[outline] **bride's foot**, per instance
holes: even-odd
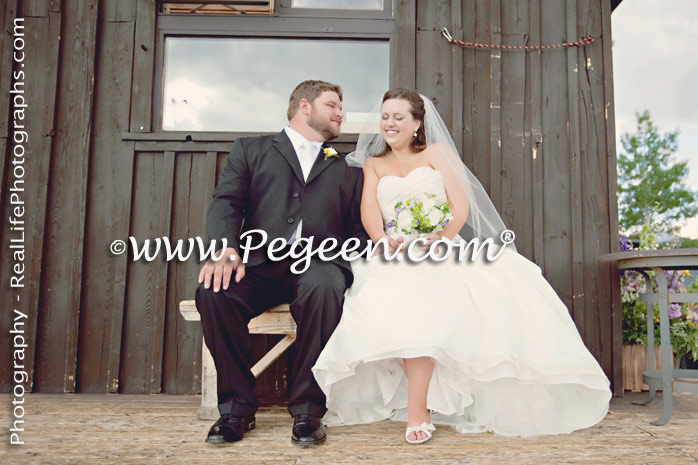
[[[408,419],[406,433],[406,439],[409,444],[418,444],[423,443],[431,439],[433,430],[435,432],[435,428],[431,422],[428,409],[423,412],[408,414]]]
[[[405,369],[408,380],[407,424],[406,437],[407,442],[413,444],[417,444],[425,442],[429,440],[434,429],[431,423],[430,414],[427,408],[427,398],[428,388],[434,368],[434,359],[424,356],[420,357],[404,359]]]
[[[432,434],[435,430],[434,424],[424,422],[420,425],[416,426],[411,426],[407,427],[406,432],[406,441],[410,444],[421,444],[426,442],[432,438]]]

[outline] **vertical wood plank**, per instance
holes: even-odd
[[[114,255],[109,252],[110,243],[115,240],[128,241],[131,198],[134,163],[134,143],[121,140],[120,134],[128,129],[130,87],[133,51],[133,22],[101,22],[100,28],[95,96],[100,104],[95,107],[94,120],[95,133],[93,139],[88,190],[88,207],[85,237],[85,275],[83,285],[83,303],[81,313],[81,332],[79,357],[80,392],[118,392],[123,315],[125,301],[128,254]]]
[[[207,191],[210,199],[212,192],[216,186],[216,182],[218,173],[218,162],[220,158],[216,152],[210,151],[206,153],[205,166],[202,179],[203,185]],[[202,210],[204,225],[206,221],[206,213],[209,202],[206,202]]]
[[[606,291],[610,281],[610,276],[604,276],[606,267],[598,264],[596,258],[605,252],[601,250],[599,241],[592,239],[599,234],[608,235],[607,207],[598,203],[597,199],[607,197],[607,175],[599,167],[605,167],[606,159],[604,150],[599,150],[597,124],[604,124],[603,119],[597,123],[597,113],[596,106],[600,104],[599,92],[602,92],[601,81],[592,84],[590,77],[594,72],[591,68],[586,66],[586,58],[596,54],[590,45],[576,50],[576,65],[577,75],[574,80],[577,86],[577,95],[580,173],[581,208],[580,213],[584,220],[581,225],[583,242],[582,247],[584,322],[580,330],[588,348],[600,361],[603,367],[600,351],[601,345],[600,336],[605,320],[611,316],[598,305],[608,298]],[[599,24],[600,9],[587,0],[580,0],[576,2],[577,27],[575,33],[577,37],[593,34],[594,23]],[[601,127],[601,132],[606,131]]]
[[[473,109],[476,97],[474,88],[476,82],[475,49],[470,47],[462,47],[462,56],[463,64],[461,68],[462,78],[462,117],[463,131],[462,150],[461,154],[464,162],[477,177],[478,171],[474,165],[475,139]],[[476,23],[475,0],[460,0],[461,6],[461,12],[462,40],[472,41],[476,34]],[[484,180],[479,178],[480,182],[485,186]]]
[[[29,133],[34,135],[37,150],[30,148],[34,155],[27,160],[27,171],[34,182],[28,182],[27,198],[32,200],[32,207],[27,218],[27,231],[33,231],[29,244],[27,257],[30,257],[28,276],[32,277],[24,301],[27,305],[30,333],[37,340],[38,317],[41,311],[40,300],[43,260],[42,250],[44,246],[48,187],[50,177],[49,172],[50,166],[58,98],[57,85],[59,70],[59,49],[61,25],[63,21],[58,0],[52,2],[48,17],[48,25],[43,21],[37,32],[41,35],[47,34],[47,43],[43,42],[43,37],[36,36],[32,48],[45,50],[45,63],[40,56],[35,64],[36,68],[27,72],[33,82],[27,83],[37,90],[36,100],[46,102],[37,128],[29,128]],[[35,366],[36,344],[29,352],[30,365]]]
[[[451,24],[450,0],[439,0],[430,2],[419,2],[417,13],[417,34],[416,61],[417,65],[416,86],[417,90],[432,99],[435,106],[448,128],[452,128],[452,77],[451,51],[450,47],[441,34],[440,29],[442,24]]]
[[[541,52],[542,114],[542,133],[544,137],[543,175],[544,249],[545,275],[569,310],[573,309],[572,298],[573,294],[570,269],[572,261],[572,253],[570,241],[570,166],[568,132],[567,60],[565,51],[561,49],[549,49]],[[540,35],[542,44],[554,44],[559,43],[566,38],[566,9],[565,4],[556,0],[540,0]]]
[[[100,10],[100,15],[99,20],[107,22],[132,22],[135,20],[136,10],[136,3],[139,3],[145,0],[103,0]]]
[[[451,98],[452,106],[452,133],[455,146],[462,158],[463,148],[463,89],[464,85],[463,68],[463,64],[464,48],[458,45],[450,45],[451,52],[452,74]],[[451,0],[451,25],[450,30],[453,37],[462,41],[463,35],[461,0]]]
[[[120,393],[151,393],[160,392],[160,380],[166,299],[167,264],[162,246],[159,255],[149,262],[143,258],[128,262],[126,300],[120,370]],[[172,152],[167,155],[158,153],[142,152],[135,155],[134,183],[131,208],[131,231],[129,235],[135,237],[141,245],[146,238],[152,240],[168,235],[170,228],[174,166],[174,156]],[[151,241],[151,250],[155,252],[155,247]]]
[[[0,88],[8,90],[0,93],[0,108],[6,109],[0,115],[0,212],[5,219],[12,216],[8,195],[9,189],[14,186],[15,176],[11,165],[7,165],[13,157],[14,144],[12,130],[14,122],[10,116],[12,102],[8,89],[12,89],[14,65],[13,59],[14,21],[19,15],[17,1],[9,1],[0,7],[0,24],[3,28],[0,32]],[[14,258],[14,254],[4,252],[9,251],[10,237],[20,237],[11,233],[9,221],[4,221],[0,227],[0,245],[4,253],[0,253],[0,282],[9,284]],[[9,393],[13,388],[12,375],[12,339],[5,336],[0,344],[0,389]],[[13,327],[13,308],[26,314],[25,299],[20,306],[12,300],[19,294],[20,298],[29,297],[27,293],[4,292],[0,294],[0,305],[7,310],[0,320],[0,331],[7,335]],[[32,391],[35,346],[33,342],[27,349],[24,367],[29,374],[30,380],[24,384],[25,390]],[[24,329],[31,342],[35,341],[36,316],[34,312],[26,323]],[[39,55],[34,53],[33,61],[29,61],[24,65],[34,65]],[[31,118],[27,121],[18,121],[24,125],[34,122]],[[27,246],[24,258],[32,256]],[[29,38],[25,34],[25,47],[29,47]],[[28,149],[33,146],[33,140],[25,144]],[[40,278],[32,276],[31,283]],[[27,184],[31,180],[26,178]]]
[[[608,177],[612,174],[606,172],[607,156],[604,143],[606,130],[606,124],[603,113],[603,89],[602,42],[595,43],[577,50],[577,64],[579,71],[576,81],[578,88],[580,155],[581,177],[580,181],[582,198],[581,212],[584,220],[582,224],[583,246],[583,270],[584,309],[582,335],[588,348],[596,357],[610,378],[612,374],[612,339],[611,288],[619,285],[617,275],[609,274],[609,267],[598,263],[597,258],[608,251],[608,241],[598,239],[610,236],[607,199],[608,195]],[[577,4],[577,36],[591,35],[601,37],[601,8],[597,1],[579,0]]]
[[[570,158],[570,231],[569,240],[571,244],[572,258],[571,274],[572,296],[572,313],[574,317],[575,323],[583,338],[587,333],[585,310],[591,312],[591,308],[585,309],[584,274],[583,252],[585,243],[582,226],[583,217],[582,200],[582,184],[579,127],[580,122],[579,109],[579,68],[577,57],[579,50],[575,47],[569,47],[566,51],[567,66],[566,66],[568,109],[568,151]],[[577,0],[566,0],[566,41],[571,42],[576,41],[577,31],[577,19],[576,8]],[[591,327],[588,331],[594,331]]]
[[[475,112],[482,97],[478,92],[477,86],[481,83],[482,75],[479,71],[477,57],[483,55],[480,51],[470,47],[462,47],[464,64],[462,69],[463,89],[463,147],[462,156],[465,163],[478,178],[487,191],[489,184],[489,179],[480,175],[486,172],[478,166],[486,157],[479,156],[477,144],[481,141],[477,131],[480,124],[488,119]],[[470,41],[475,41],[482,24],[479,20],[477,6],[478,0],[462,0],[462,16],[463,40]]]
[[[39,325],[37,347],[36,381],[38,390],[56,392],[74,392],[76,384],[76,369],[78,342],[78,329],[82,273],[88,158],[91,137],[97,22],[97,8],[95,2],[77,1],[66,3],[63,15],[71,21],[70,27],[61,27],[60,58],[56,120],[56,133],[51,153],[50,174],[51,181],[48,193],[46,225],[43,247],[43,271],[45,278],[41,281]]]
[[[167,281],[169,262],[161,258],[162,263],[156,265],[160,272],[156,276],[156,288],[153,312],[153,329],[152,333],[150,381],[150,393],[162,393],[162,381],[165,326],[165,318],[167,306]],[[156,215],[150,220],[157,225],[158,229],[167,231],[162,236],[168,235],[172,228],[172,208],[174,185],[175,155],[174,151],[165,151],[162,169],[159,175],[163,177],[160,186],[161,190],[160,197],[160,208]]]
[[[620,389],[620,393],[614,395],[623,396],[623,391],[627,390],[635,392],[645,391],[649,391],[649,386],[643,383],[643,372],[648,369],[648,362],[647,358],[648,347],[643,345],[636,344],[632,345],[623,345],[621,349],[622,353],[621,358],[622,375]],[[655,361],[656,369],[660,370],[662,366],[661,353],[661,345],[655,345]],[[674,366],[673,356],[673,352],[670,352],[672,367]]]
[[[197,252],[184,263],[171,263],[169,270],[164,371],[164,379],[165,391],[169,393],[192,393],[199,392],[201,387],[201,368],[200,364],[202,332],[199,324],[194,325],[183,321],[179,315],[178,306],[179,301],[193,298],[198,285],[197,280],[200,265]],[[181,239],[200,237],[206,240],[206,212],[216,180],[217,152],[208,152],[204,155],[200,153],[177,153],[173,216],[171,238]]]
[[[47,17],[26,17],[24,23],[24,62],[17,65],[15,72],[19,73],[17,82],[11,87],[10,83],[13,76],[12,48],[14,31],[13,19],[19,15],[11,3],[5,6],[7,25],[2,48],[7,60],[3,66],[6,89],[14,88],[25,93],[17,94],[28,104],[23,119],[12,113],[12,121],[5,119],[3,131],[8,133],[8,139],[2,139],[2,167],[5,163],[5,143],[10,142],[8,167],[3,190],[5,194],[3,214],[6,219],[13,215],[7,197],[11,191],[17,192],[27,205],[23,218],[24,244],[25,287],[17,293],[0,293],[0,301],[4,308],[15,308],[27,315],[24,331],[30,344],[25,353],[24,366],[29,375],[29,381],[24,384],[25,390],[32,391],[35,366],[42,256],[46,210],[46,199],[56,98],[58,42],[61,21],[60,10],[48,14],[48,6],[39,10],[47,11]],[[14,165],[14,140],[13,133],[15,124],[17,130],[25,130],[29,136],[24,145],[24,156],[16,158],[22,164]],[[6,338],[7,350],[0,355],[2,383],[9,382],[12,377],[10,370],[12,365],[11,356],[10,338]],[[13,258],[12,254],[1,254],[0,281],[8,283]],[[19,232],[10,232],[8,223],[3,223],[2,250],[9,250],[10,237],[17,239]],[[0,324],[4,333],[13,327],[12,314],[7,313]],[[3,94],[4,105],[10,109],[9,92]],[[23,177],[15,177],[14,166],[20,167]],[[20,303],[10,301],[16,294],[20,297]]]
[[[192,285],[187,281],[186,268],[193,259],[184,262],[176,261],[170,264],[168,268],[167,287],[167,302],[165,318],[165,332],[163,366],[163,392],[175,394],[184,392],[188,389],[192,393],[196,379],[179,376],[181,371],[195,370],[195,366],[201,371],[201,362],[192,358],[197,351],[190,341],[186,340],[184,345],[180,346],[182,338],[182,333],[192,326],[201,327],[197,324],[188,324],[182,320],[177,311],[178,302],[182,289],[188,289]],[[179,152],[175,155],[175,171],[174,176],[172,218],[169,235],[172,241],[185,240],[189,237],[193,237],[187,220],[189,215],[190,181],[192,154]]]
[[[156,0],[142,0],[137,2],[136,9],[133,78],[131,97],[131,111],[130,132],[151,132],[151,125],[154,75],[156,14]]]
[[[531,192],[532,202],[532,225],[533,245],[532,259],[546,274],[544,244],[544,222],[545,212],[543,206],[543,166],[545,151],[542,128],[542,111],[543,107],[542,96],[543,91],[542,87],[541,50],[528,52],[530,67],[530,121],[531,129],[530,154],[532,162],[531,171],[532,187]],[[530,20],[530,44],[535,45],[541,45],[540,0],[530,0],[531,9]]]
[[[0,26],[2,26],[0,33],[0,88],[9,90],[13,81],[13,72],[14,62],[12,57],[13,51],[14,27],[14,20],[18,17],[17,0],[8,0],[0,9]],[[0,193],[4,192],[5,182],[4,184],[6,152],[8,143],[11,139],[9,111],[3,111],[0,115]],[[7,90],[0,94],[0,108],[10,110],[11,95]]]
[[[501,54],[501,112],[500,116],[501,128],[501,152],[500,156],[501,202],[500,213],[505,220],[505,224],[516,233],[516,246],[521,254],[530,249],[531,234],[530,229],[530,218],[525,216],[530,199],[523,195],[531,181],[526,175],[530,170],[531,157],[524,152],[525,142],[524,137],[527,130],[524,126],[526,87],[526,54],[520,50],[504,50]],[[501,8],[501,20],[502,30],[506,32],[506,45],[525,45],[529,25],[528,10],[528,0],[518,0],[514,2],[506,2],[506,7]]]
[[[492,48],[489,54],[490,66],[490,127],[489,138],[490,168],[489,172],[490,184],[490,196],[495,207],[502,214],[501,180],[500,178],[501,166],[502,136],[501,131],[501,59],[502,53],[501,49]],[[491,5],[490,15],[491,35],[491,44],[501,44],[502,32],[500,2],[494,1]],[[503,216],[504,223],[508,223],[509,218]]]
[[[472,123],[473,143],[471,150],[466,159],[471,169],[488,193],[492,194],[490,147],[491,143],[491,94],[492,90],[491,81],[491,60],[490,53],[485,49],[473,49],[470,55],[475,63],[473,88],[472,92],[473,98],[469,110],[467,107],[465,120]],[[492,43],[490,14],[491,2],[487,0],[474,0],[475,31],[474,31],[475,41],[479,43]]]
[[[395,12],[396,30],[394,47],[396,48],[395,83],[395,87],[402,87],[415,88],[416,81],[415,72],[416,40],[416,15],[417,7],[416,0],[394,0]]]
[[[516,244],[518,252],[530,260],[535,262],[534,252],[535,230],[533,214],[535,201],[534,194],[535,185],[534,170],[536,161],[533,155],[534,147],[533,122],[533,107],[534,103],[532,98],[533,88],[539,84],[531,82],[538,77],[536,71],[532,69],[532,59],[534,51],[528,50],[523,54],[524,66],[524,77],[523,136],[523,147],[522,159],[523,171],[522,175],[524,180],[523,189],[523,216],[528,219],[527,224],[520,226],[526,234],[520,241],[518,231]],[[537,2],[531,0],[526,3],[526,24],[521,26],[526,30],[523,40],[527,44],[532,44],[531,39],[533,34],[532,27],[532,18],[537,12]]]
[[[179,301],[193,298],[196,287],[198,264],[197,258],[193,256],[184,262],[177,261],[170,263],[168,268],[167,293],[167,305],[165,318],[165,352],[163,360],[163,390],[170,394],[193,393],[200,390],[201,374],[200,350],[196,346],[201,344],[201,333],[200,324],[192,324],[183,320],[178,312]],[[202,234],[200,230],[202,225],[197,214],[192,218],[192,203],[197,202],[202,203],[202,199],[197,199],[193,192],[197,184],[193,170],[193,154],[179,152],[175,158],[175,174],[173,198],[172,218],[169,237],[174,241],[185,240]]]
[[[31,0],[27,1],[25,0],[21,6],[21,16],[28,18],[45,18],[49,16],[49,0]]]
[[[603,37],[601,53],[603,66],[603,118],[605,133],[605,150],[607,162],[605,171],[608,177],[608,190],[605,202],[608,206],[609,242],[607,249],[611,253],[619,251],[619,232],[617,204],[617,178],[616,163],[614,90],[612,64],[612,46],[611,13],[610,5],[603,0],[599,0],[601,13],[600,17],[601,33]],[[611,319],[609,329],[603,333],[602,340],[607,342],[610,333],[612,347],[603,349],[603,355],[607,357],[610,351],[610,360],[606,359],[604,365],[606,372],[612,371],[613,390],[615,395],[622,395],[623,391],[622,382],[622,317],[620,291],[620,287],[617,283],[618,270],[615,265],[607,269],[609,274]],[[600,311],[608,311],[608,304],[604,303]]]

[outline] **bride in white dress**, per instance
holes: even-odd
[[[326,397],[325,423],[330,426],[366,423],[388,419],[407,421],[406,440],[412,444],[430,440],[435,424],[450,425],[461,433],[490,431],[500,435],[521,436],[567,433],[596,424],[606,416],[611,395],[608,379],[579,336],[567,309],[542,275],[539,267],[519,254],[509,244],[496,261],[470,260],[421,261],[373,259],[353,262],[354,283],[345,296],[342,318],[312,370]],[[481,185],[460,161],[453,143],[431,102],[410,89],[395,89],[385,93],[381,110],[380,135],[362,134],[351,158],[364,169],[362,223],[374,242],[386,236],[392,251],[405,247],[416,235],[397,232],[392,228],[396,203],[427,194],[434,202],[447,202],[453,217],[441,230],[422,235],[427,247],[439,239],[463,240],[458,232],[483,240],[489,237],[498,240],[504,226]]]

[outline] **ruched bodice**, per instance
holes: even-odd
[[[428,166],[423,166],[414,169],[404,177],[389,175],[380,177],[377,188],[377,198],[381,211],[384,224],[391,219],[395,211],[395,204],[400,201],[415,196],[426,193],[435,195],[434,201],[439,202],[443,202],[447,200],[443,177],[438,171]]]

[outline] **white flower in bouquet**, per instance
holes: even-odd
[[[422,211],[427,212],[435,211],[434,207],[436,206],[436,203],[433,198],[431,198],[427,197],[426,199],[422,201]]]
[[[435,225],[440,224],[441,221],[442,223],[443,213],[439,210],[438,210],[434,208],[430,210],[427,216],[430,225]]]
[[[398,231],[407,234],[411,233],[412,226],[414,219],[413,215],[410,209],[405,209],[399,213],[397,217],[397,224],[399,224]]]
[[[437,201],[434,194],[424,193],[395,203],[395,213],[393,218],[385,224],[387,234],[392,238],[396,238],[401,236],[405,238],[405,242],[415,238],[419,235],[442,230],[449,221],[453,219],[448,203],[444,201],[440,202]]]

